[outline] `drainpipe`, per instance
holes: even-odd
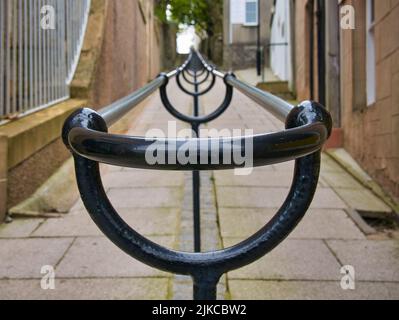
[[[295,29],[296,31],[295,25],[296,27],[296,16],[295,14],[296,2],[295,0],[291,0],[290,5],[290,37],[289,41],[291,44],[291,53],[290,51],[291,57],[290,56],[291,64],[291,81],[292,81],[290,90],[295,95],[293,96],[297,96],[296,89],[296,38]]]
[[[325,6],[324,0],[318,0],[317,7],[317,41],[318,41],[317,45],[318,73],[318,100],[322,105],[326,105],[325,75],[326,69],[325,56],[326,58],[325,51]]]
[[[309,0],[308,4],[308,8],[307,8],[309,16],[309,44],[310,48],[309,57],[309,73],[310,71],[309,79],[310,85],[309,83],[310,89],[310,100],[314,100],[315,99],[314,94],[314,0]]]
[[[257,60],[256,64],[257,70],[257,75],[260,76],[261,76],[262,72],[262,60],[261,41],[261,0],[258,0],[257,4],[258,8],[258,18],[257,37]]]

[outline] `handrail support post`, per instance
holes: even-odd
[[[194,251],[198,253],[201,252],[201,229],[200,196],[200,171],[193,171],[192,175],[193,197],[193,223],[194,245]],[[194,80],[195,86],[194,84],[195,93],[193,96],[193,100],[194,117],[199,117],[199,97],[197,94],[199,91],[199,87],[197,79],[197,71],[194,74]],[[196,138],[199,138],[199,124],[192,122],[192,129],[196,136]]]
[[[217,286],[221,276],[215,269],[214,271],[202,272],[197,273],[193,277],[193,299],[197,301],[213,301],[217,300]]]

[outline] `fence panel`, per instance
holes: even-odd
[[[0,0],[0,124],[8,120],[26,115],[33,112],[50,106],[69,98],[69,87],[77,67],[86,29],[90,8],[91,0]]]

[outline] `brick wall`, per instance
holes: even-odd
[[[375,18],[376,60],[377,102],[371,106],[367,106],[365,94],[365,38],[365,1],[348,0],[341,3],[354,5],[356,10],[356,30],[341,30],[341,85],[342,95],[341,106],[343,113],[344,143],[346,148],[379,183],[393,195],[398,198],[399,194],[399,91],[399,42],[398,32],[399,28],[399,0],[381,0],[375,1]]]

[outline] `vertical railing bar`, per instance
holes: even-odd
[[[40,38],[39,43],[39,51],[40,61],[39,59],[40,67],[40,76],[41,96],[40,107],[46,104],[48,100],[47,91],[47,80],[45,72],[46,64],[47,64],[46,53],[46,44],[45,33],[41,26],[40,22],[39,31]],[[42,0],[39,0],[39,4],[40,8],[42,7]],[[41,15],[40,13],[40,17],[41,19]],[[40,10],[41,13],[41,9]]]
[[[72,40],[70,42],[70,59],[71,61],[73,60],[74,46],[73,48],[74,40],[74,23],[73,18],[74,6],[74,2],[72,1],[70,1],[70,34],[68,38],[68,39]]]
[[[68,16],[67,20],[68,24],[67,35],[67,39],[72,39],[72,20],[71,16],[72,8],[72,1],[70,0],[68,0]],[[68,48],[68,50],[67,71],[69,75],[70,62],[72,59],[72,40],[71,40],[67,42]]]
[[[54,84],[55,88],[55,95],[56,99],[60,98],[59,89],[59,48],[59,22],[58,20],[60,15],[58,9],[58,5],[59,1],[55,1],[54,6],[56,14],[55,19],[55,30],[53,31],[55,34],[55,41],[54,45],[55,55],[55,80]]]
[[[49,32],[51,32],[52,44],[52,80],[53,78],[52,84],[53,100],[57,100],[57,96],[56,92],[57,88],[56,71],[56,58],[58,47],[57,49],[56,40],[56,29],[54,29]],[[52,0],[52,4],[55,10],[55,14],[57,15],[56,6],[56,1]],[[57,25],[55,20],[55,26],[53,27],[57,28]],[[56,15],[54,18],[56,19]]]
[[[46,93],[46,84],[45,86],[46,81],[44,71],[45,66],[46,62],[45,53],[45,36],[43,31],[41,27],[41,20],[39,23],[39,42],[38,46],[39,56],[39,75],[40,89],[39,106],[36,107],[40,107],[45,104],[47,100]],[[42,16],[41,14],[42,0],[38,0],[39,2],[39,7],[40,15],[39,14],[40,21]]]
[[[42,48],[43,54],[43,71],[42,69],[44,81],[43,82],[43,89],[45,93],[44,101],[44,105],[51,101],[51,97],[49,88],[50,82],[50,80],[48,76],[49,60],[48,48],[49,44],[48,41],[48,30],[46,29],[42,29],[41,27],[41,31],[43,40]],[[45,4],[50,4],[46,1],[41,3],[41,7]],[[40,0],[43,1],[45,0]]]
[[[34,23],[33,27],[34,35],[34,89],[34,107],[39,107],[38,95],[39,89],[39,83],[38,78],[39,74],[38,65],[39,60],[38,47],[39,47],[38,42],[38,30],[40,30],[40,28],[38,28],[40,22],[39,17],[40,19],[40,13],[39,8],[37,4],[37,0],[34,3]]]
[[[193,222],[194,228],[194,252],[201,252],[201,221],[200,216],[201,218],[200,199],[200,171],[193,171],[193,218],[194,224]],[[199,91],[197,75],[197,70],[194,74],[195,92],[193,105],[194,113],[194,117],[199,117],[199,99],[198,95],[197,95]],[[196,134],[196,138],[199,138],[199,125],[193,122],[192,127],[195,134]]]
[[[51,101],[51,88],[50,69],[51,65],[50,64],[50,39],[48,30],[44,30],[45,39],[46,41],[44,49],[46,53],[45,74],[46,80],[45,84],[47,93],[46,101]]]
[[[56,14],[55,19],[55,29],[51,31],[52,33],[52,37],[53,57],[53,93],[54,99],[55,99],[59,98],[57,94],[58,85],[57,78],[57,71],[56,67],[57,61],[58,48],[57,41],[57,26],[58,28],[57,19],[57,13],[56,0],[53,0],[53,5],[55,9]]]
[[[22,112],[24,112],[29,109],[28,94],[28,79],[29,75],[28,54],[29,54],[28,49],[28,31],[29,27],[28,18],[28,0],[24,0],[24,102]]]
[[[48,34],[49,39],[49,43],[48,47],[49,53],[49,60],[48,65],[49,63],[49,81],[50,101],[54,101],[55,100],[54,91],[53,64],[54,63],[53,56],[54,52],[53,39],[53,31],[52,29],[48,29],[44,31]],[[54,7],[53,1],[49,0],[48,0],[48,4],[49,4]]]
[[[11,42],[10,36],[12,20],[12,10],[11,6],[9,2],[5,2],[7,11],[5,20],[6,22],[6,45],[5,43],[6,50],[6,79],[5,92],[6,90],[5,99],[5,115],[9,115],[11,110],[10,105],[10,91],[11,77],[10,79],[11,73],[11,47],[10,40]]]
[[[50,100],[55,100],[54,89],[54,84],[55,86],[54,79],[54,49],[55,51],[53,40],[53,30],[50,29],[45,31],[48,33],[49,39],[49,56],[50,54],[49,61],[49,66],[50,66],[49,70],[50,76],[49,74],[50,80]],[[54,4],[52,0],[48,0],[50,4],[54,7]]]
[[[61,79],[63,78],[62,67],[63,60],[62,57],[62,31],[63,19],[64,15],[58,15],[57,18],[57,29],[58,49],[58,58],[57,56],[58,64],[57,68],[58,74],[58,96],[60,99],[63,95],[62,90],[62,81]],[[62,5],[65,1],[57,1],[57,12],[61,12],[62,10]]]
[[[64,40],[61,42],[62,56],[62,62],[63,82],[63,88],[62,86],[63,95],[67,95],[67,90],[68,92],[66,80],[67,78],[67,45],[65,41],[66,37],[67,23],[67,0],[65,0],[63,5],[65,10],[66,14],[63,21],[61,27],[61,31],[62,33],[61,38]]]
[[[50,84],[50,80],[48,75],[49,63],[49,49],[48,30],[46,29],[41,29],[43,40],[44,40],[43,45],[44,58],[43,69],[43,73],[45,81],[43,83],[44,90],[45,92],[45,96],[44,103],[47,104],[50,100],[51,102],[51,97],[49,88]],[[47,2],[46,2],[47,5],[49,3]]]
[[[18,43],[19,63],[19,71],[18,69],[19,74],[18,78],[19,84],[18,97],[19,95],[18,104],[18,111],[20,114],[23,108],[23,72],[23,22],[22,17],[23,11],[22,0],[18,1],[19,6],[18,15],[19,19],[18,28],[19,39]]]
[[[51,66],[52,68],[51,49],[51,31],[47,29],[45,31],[47,42],[46,48],[47,52],[47,60],[46,64],[47,70],[47,79],[48,97],[47,101],[51,101],[53,100],[52,93],[52,73]]]
[[[44,56],[45,58],[43,64],[43,72],[45,80],[43,83],[43,86],[46,93],[44,101],[45,104],[48,104],[52,99],[50,89],[51,83],[51,79],[50,79],[48,74],[50,61],[49,52],[49,31],[50,30],[41,28],[42,36],[44,40],[43,47]],[[41,6],[46,5],[50,5],[49,1],[44,0],[40,0],[42,1]]]
[[[46,29],[45,32],[47,34],[48,38],[48,55],[49,53],[48,62],[49,81],[48,86],[49,84],[49,101],[54,101],[53,90],[54,85],[53,80],[53,53],[52,34],[52,30],[50,29]],[[47,0],[49,5],[53,5],[51,0]]]
[[[38,79],[39,77],[39,105],[43,105],[46,101],[44,92],[45,90],[43,83],[44,83],[43,78],[43,67],[45,63],[42,52],[43,50],[43,32],[41,26],[40,26],[38,30],[39,30],[38,39],[38,48],[39,62],[38,66],[39,72]],[[42,0],[38,0],[39,2],[39,8],[43,7],[42,6]],[[41,13],[41,8],[40,11]]]
[[[32,38],[31,47],[30,49],[32,53],[31,62],[30,62],[32,66],[32,79],[31,88],[32,96],[32,100],[30,103],[30,109],[35,108],[36,104],[36,98],[35,94],[36,90],[36,56],[35,52],[36,48],[35,34],[36,18],[37,17],[36,12],[36,0],[32,0],[31,17],[32,18],[30,27],[32,31]]]
[[[75,60],[76,50],[77,29],[77,23],[76,19],[77,15],[75,15],[77,12],[77,2],[73,2],[73,8],[72,12],[74,13],[72,16],[73,22],[72,24],[73,28],[72,35],[73,43],[72,41],[73,46],[72,50],[72,59]]]
[[[52,34],[51,29],[47,29],[43,31],[46,33],[48,41],[47,47],[48,53],[48,59],[47,63],[48,69],[48,79],[49,101],[53,101],[54,100],[53,93],[53,87],[52,70],[52,62],[53,64],[52,57],[52,50],[53,52],[52,43]],[[51,0],[47,0],[47,4],[52,5],[52,4]]]
[[[0,109],[0,117],[4,116],[6,112],[5,113],[4,86],[4,49],[5,35],[6,37],[4,23],[5,22],[4,13],[5,12],[4,7],[4,2],[0,0]]]
[[[69,0],[67,0],[67,11],[66,30],[66,39],[68,39],[70,38],[71,30],[71,21],[70,17],[71,13],[71,1]],[[69,64],[71,52],[71,41],[67,41],[66,43],[67,59],[66,63],[67,69],[67,73],[69,73]]]
[[[63,96],[67,96],[68,94],[68,87],[66,81],[67,77],[66,66],[66,47],[65,43],[66,35],[66,14],[65,15],[61,16],[60,29],[60,62],[61,74],[62,76],[60,80],[61,91],[61,95]],[[66,7],[67,5],[65,0],[64,0],[62,4],[63,7],[66,13]]]
[[[64,9],[65,7],[66,14],[64,22],[63,20],[62,29],[62,37],[63,41],[62,41],[63,61],[63,65],[62,63],[63,71],[63,75],[65,82],[64,81],[63,86],[64,96],[69,95],[69,90],[67,84],[67,77],[68,73],[67,68],[68,49],[66,41],[67,34],[68,12],[68,0],[65,0]]]
[[[29,39],[30,37],[29,46],[29,64],[30,74],[29,79],[30,77],[29,90],[29,98],[28,109],[32,108],[33,100],[33,84],[34,80],[33,73],[33,25],[33,0],[29,0]]]
[[[61,89],[62,84],[61,82],[62,76],[61,71],[62,73],[62,61],[61,54],[62,50],[61,41],[62,31],[61,33],[62,23],[62,15],[58,13],[57,18],[57,48],[58,48],[57,55],[57,98],[61,99],[62,95],[62,87]],[[62,12],[61,9],[61,3],[64,1],[56,1],[56,7],[57,12]]]
[[[52,79],[51,75],[52,71],[52,67],[51,50],[52,52],[51,43],[51,30],[49,29],[42,30],[46,36],[47,41],[46,46],[47,58],[46,62],[47,74],[47,83],[46,81],[47,88],[47,92],[48,98],[47,96],[47,101],[53,101],[52,90]],[[50,0],[46,0],[46,4],[51,5],[51,4]]]
[[[13,70],[12,89],[12,113],[14,116],[17,112],[17,93],[18,87],[17,74],[18,60],[17,62],[18,57],[17,52],[18,26],[18,17],[17,6],[18,2],[14,0],[13,2],[12,0],[13,6],[13,10],[12,19],[13,17],[12,38],[13,41],[12,46],[12,59],[13,61],[12,66]]]

